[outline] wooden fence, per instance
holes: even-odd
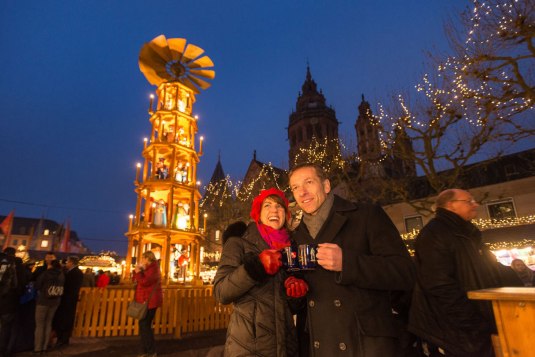
[[[170,285],[163,287],[163,306],[157,310],[154,321],[154,334],[172,334],[178,339],[185,333],[197,332],[223,329],[227,327],[232,309],[231,305],[222,305],[216,302],[212,293],[212,286],[194,287],[182,287]],[[134,298],[134,290],[133,286],[118,285],[120,286],[109,286],[105,289],[93,288],[81,288],[73,335],[79,337],[133,336],[138,334],[138,321],[126,316],[127,305]]]

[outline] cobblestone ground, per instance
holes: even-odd
[[[46,357],[75,356],[84,357],[99,357],[118,356],[133,357],[139,355],[139,337],[94,338],[71,338],[71,345],[56,349],[52,349],[45,354]],[[218,357],[222,356],[223,346],[225,339],[226,330],[220,330],[210,333],[199,333],[184,336],[181,340],[166,336],[156,336],[156,342],[158,356],[173,357]],[[34,357],[38,355],[31,351],[14,354],[17,357]]]

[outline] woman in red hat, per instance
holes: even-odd
[[[282,191],[272,188],[263,191],[254,199],[250,215],[253,221],[248,225],[244,235],[228,237],[224,245],[221,260],[214,281],[214,294],[217,300],[223,304],[233,304],[234,309],[228,327],[224,356],[235,356],[256,355],[285,357],[298,355],[298,345],[294,323],[288,304],[288,296],[297,298],[305,295],[308,288],[303,280],[290,277],[281,268],[281,248],[291,245],[287,225],[291,216],[288,207],[288,201]]]

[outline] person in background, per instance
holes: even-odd
[[[110,278],[110,285],[119,285],[120,281],[120,277],[117,272],[112,272]]]
[[[85,271],[83,276],[82,287],[95,287],[95,275],[92,269],[91,268],[87,268]]]
[[[298,356],[298,345],[296,331],[288,302],[288,296],[298,298],[305,295],[308,288],[303,280],[290,277],[281,268],[281,254],[279,250],[290,245],[290,238],[286,225],[290,217],[287,199],[282,191],[273,188],[261,191],[254,199],[250,215],[254,222],[250,223],[242,236],[240,226],[230,228],[238,235],[228,237],[224,245],[221,259],[214,280],[214,297],[222,304],[233,304],[233,310],[228,327],[224,353],[226,357],[239,356]]]
[[[139,357],[157,357],[154,336],[152,325],[157,308],[162,305],[163,297],[161,282],[161,274],[159,265],[152,251],[145,251],[142,255],[140,264],[137,264],[134,270],[133,279],[136,284],[135,300],[140,303],[148,302],[148,310],[145,318],[139,320],[139,333],[141,340],[142,353]]]
[[[44,260],[43,265],[42,265],[35,267],[34,265],[34,270],[32,276],[32,280],[36,281],[39,275],[47,270],[50,263],[54,260],[56,260],[56,256],[55,256],[54,252],[51,251],[46,253]]]
[[[98,274],[96,281],[96,287],[104,289],[105,288],[109,285],[110,279],[108,274],[102,270],[100,270],[99,269]]]
[[[18,280],[23,276],[19,270],[15,255],[15,249],[11,247],[7,247],[0,255],[0,343],[0,356],[9,356],[11,352],[8,347],[12,332],[20,297],[24,282]]]
[[[511,268],[516,272],[518,276],[522,281],[524,285],[524,286],[528,287],[535,286],[535,273],[525,264],[523,260],[519,259],[514,259],[511,263]]]
[[[490,335],[497,332],[491,303],[487,301],[470,300],[467,296],[467,291],[506,286],[518,286],[522,284],[513,271],[497,261],[496,257],[483,242],[481,231],[470,222],[477,216],[478,203],[468,191],[458,189],[450,189],[440,192],[435,202],[436,214],[420,231],[415,242],[415,255],[417,279],[413,294],[409,316],[409,331],[420,337],[431,356],[486,357],[494,356]]]
[[[53,260],[46,266],[49,268],[38,276],[35,284],[37,292],[35,320],[34,353],[46,353],[52,328],[52,323],[54,315],[60,303],[61,297],[65,280],[65,276],[61,270],[61,263],[57,260]]]
[[[76,256],[69,256],[66,261],[65,268],[65,278],[64,289],[59,306],[54,315],[53,326],[57,339],[55,346],[57,348],[64,346],[69,345],[70,339],[74,325],[76,310],[79,294],[83,279],[83,274],[78,267],[79,258]]]
[[[293,238],[297,244],[319,244],[316,256],[319,267],[312,271],[304,271],[304,280],[311,286],[307,296],[307,311],[305,328],[308,332],[310,341],[309,353],[314,356],[356,356],[399,357],[399,328],[392,313],[391,290],[410,291],[414,284],[414,267],[407,249],[393,223],[380,206],[359,202],[350,202],[332,193],[330,181],[321,167],[312,163],[303,163],[292,168],[289,173],[290,188],[297,204],[303,212],[302,219],[293,232]]]

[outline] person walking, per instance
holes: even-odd
[[[254,198],[250,215],[253,220],[247,227],[245,233],[234,236],[228,237],[224,245],[220,262],[214,280],[214,297],[222,304],[233,304],[233,310],[228,327],[224,353],[226,357],[239,356],[276,356],[281,357],[298,355],[298,346],[296,332],[287,297],[302,297],[308,289],[305,282],[295,278],[290,279],[281,268],[281,254],[278,250],[290,245],[289,233],[286,226],[290,217],[287,200],[282,191],[272,188],[264,191]],[[289,288],[285,295],[283,287],[285,282]]]
[[[292,168],[289,173],[290,188],[297,204],[304,214],[293,233],[293,238],[297,244],[319,244],[316,256],[319,267],[312,271],[304,271],[304,279],[310,287],[307,297],[307,307],[305,328],[310,340],[310,356],[359,356],[373,357],[399,356],[399,328],[392,314],[391,290],[410,291],[414,283],[414,268],[409,254],[395,226],[380,206],[348,201],[332,193],[330,181],[320,166],[312,163],[303,163]]]
[[[142,254],[140,264],[136,265],[133,276],[133,279],[136,283],[135,300],[140,303],[148,302],[148,310],[146,316],[138,321],[139,327],[139,333],[141,340],[142,353],[139,357],[157,357],[154,336],[152,325],[157,308],[162,305],[163,297],[161,283],[161,275],[160,268],[153,252],[148,250]]]
[[[435,202],[436,210],[435,217],[426,224],[417,236],[415,243],[415,253],[417,280],[413,295],[409,318],[409,330],[421,338],[431,356],[486,357],[494,356],[491,340],[491,334],[496,333],[496,328],[491,303],[487,301],[468,300],[467,291],[504,286],[520,286],[521,282],[511,269],[499,263],[494,255],[483,242],[481,232],[470,221],[477,216],[478,203],[468,191],[457,189],[448,189],[439,194]]]
[[[65,267],[65,278],[64,289],[59,306],[54,315],[53,326],[57,339],[55,346],[57,348],[64,346],[69,345],[70,339],[74,325],[76,310],[79,294],[83,279],[83,274],[78,267],[79,258],[76,256],[68,256]]]
[[[35,319],[34,352],[44,354],[47,350],[52,328],[52,323],[55,312],[59,306],[65,280],[64,274],[61,270],[61,265],[58,260],[54,260],[48,263],[48,268],[38,276],[35,284],[37,292]]]

